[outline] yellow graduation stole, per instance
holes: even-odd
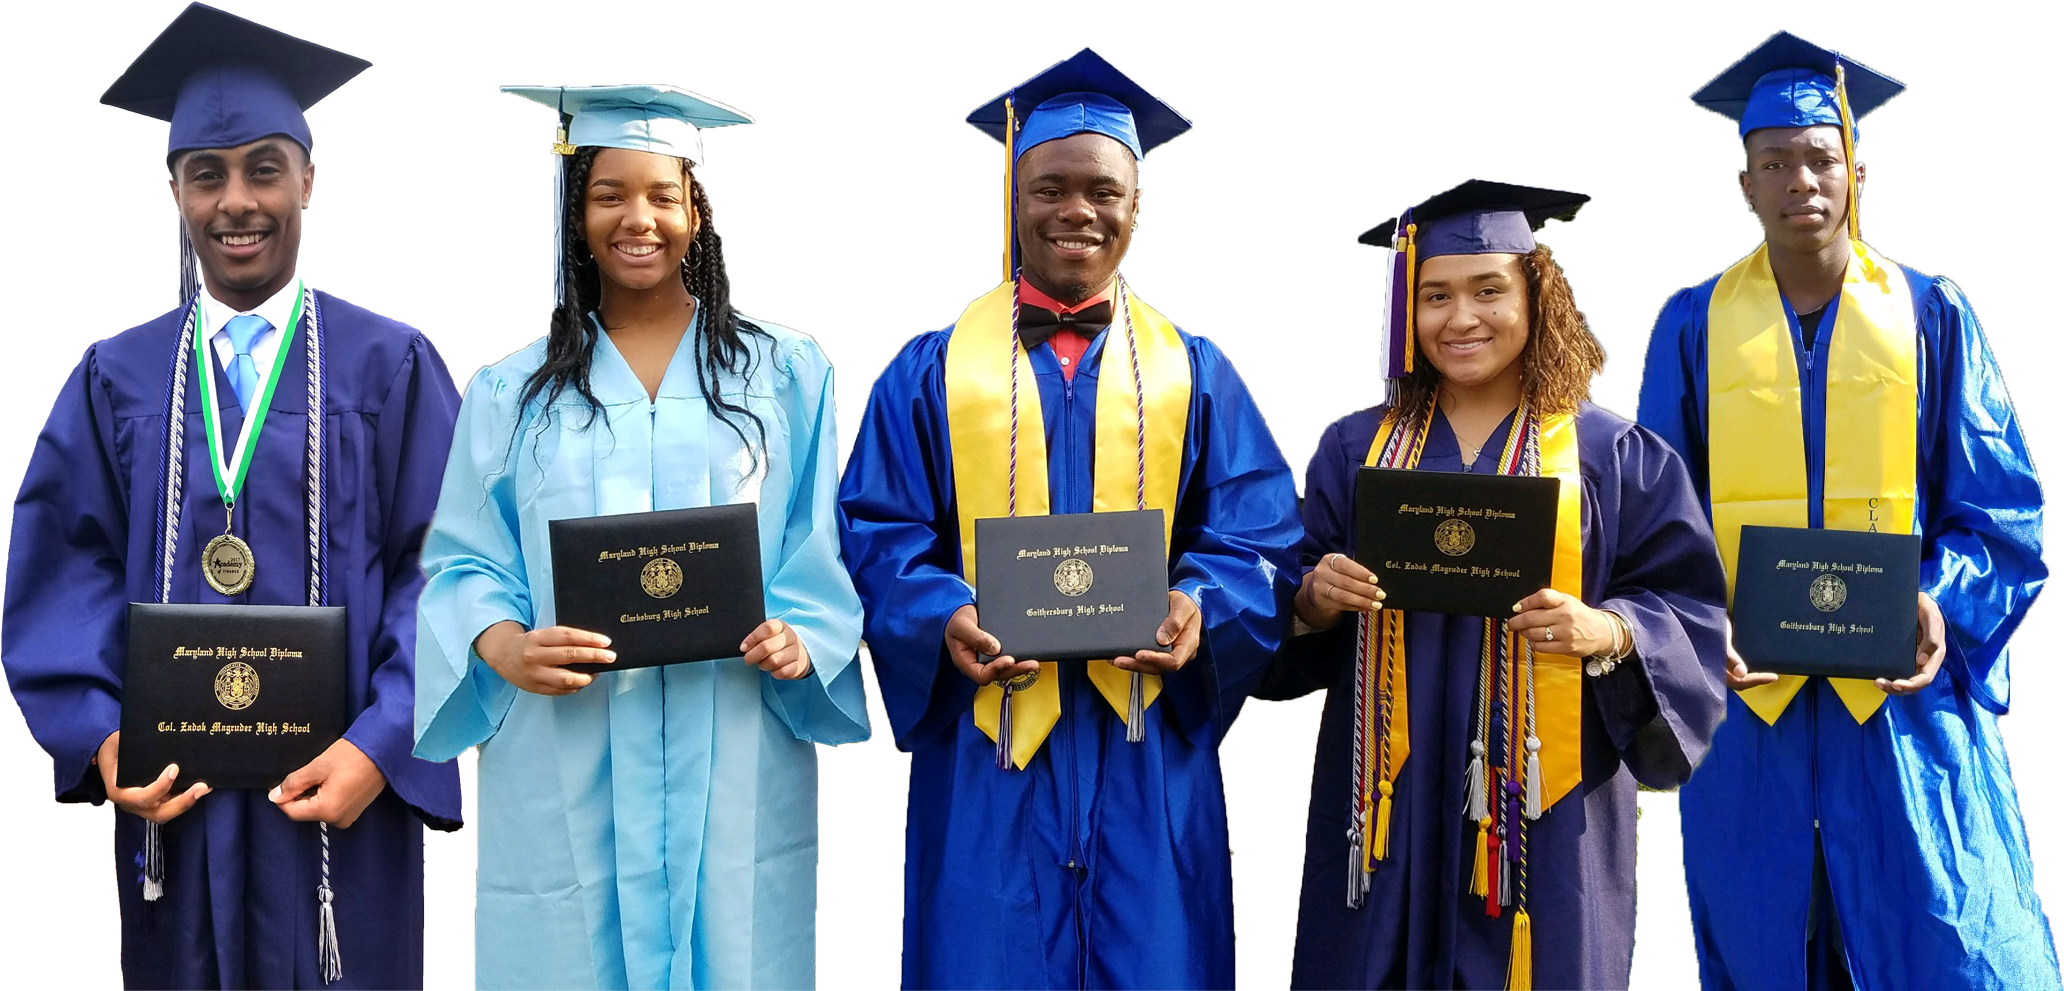
[[[1016,282],[1006,282],[973,302],[957,321],[947,343],[945,385],[964,578],[976,582],[974,525],[977,519],[1050,513],[1047,450],[1037,380],[1014,328]],[[1098,385],[1093,472],[1093,510],[1100,512],[1159,508],[1164,515],[1164,548],[1172,530],[1192,384],[1187,350],[1170,320],[1137,299],[1120,279],[1118,292],[1123,309],[1122,336],[1112,333]],[[977,689],[973,720],[993,741],[999,739],[1008,700],[1010,763],[1025,768],[1060,716],[1057,665],[1045,661],[1029,685],[1010,687],[994,684]],[[1090,661],[1088,675],[1108,703],[1130,722],[1135,676],[1104,661]],[[1139,676],[1142,711],[1159,697],[1159,676]]]
[[[1714,530],[1732,599],[1742,525],[1806,526],[1809,520],[1801,390],[1790,323],[1763,245],[1720,276],[1709,303],[1707,363],[1710,495]],[[1907,281],[1898,266],[1858,240],[1851,240],[1851,257],[1845,273],[1828,351],[1822,508],[1825,528],[1912,533],[1917,489],[1917,325]],[[1808,679],[1784,675],[1777,682],[1740,691],[1742,699],[1765,723],[1774,724]],[[1858,723],[1866,721],[1884,701],[1884,693],[1869,680],[1830,678],[1831,685]]]

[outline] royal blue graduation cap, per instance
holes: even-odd
[[[1189,129],[1192,123],[1090,49],[1086,48],[1023,82],[968,115],[967,122],[1006,145],[1006,277],[1016,273],[1014,165],[1027,150],[1043,143],[1083,133],[1105,134],[1126,146],[1136,159]]]
[[[580,147],[613,148],[674,156],[696,166],[704,163],[700,129],[754,122],[745,112],[678,87],[664,84],[617,84],[613,85],[559,86],[506,85],[500,90],[558,110],[558,134],[552,150],[559,156],[571,156]],[[564,273],[560,265],[566,228],[561,212],[565,201],[566,166],[556,168],[551,222],[556,303],[565,302]]]
[[[101,97],[101,103],[171,123],[166,161],[169,168],[178,155],[190,150],[234,148],[273,135],[286,135],[312,154],[312,136],[303,112],[370,66],[367,61],[292,36],[200,3],[191,3],[158,35]],[[184,304],[200,289],[194,255],[182,220],[179,237],[179,299]]]
[[[285,135],[312,151],[312,138],[303,112],[370,66],[367,61],[295,37],[201,3],[192,3],[148,46],[102,96],[101,103],[170,122],[167,164],[181,152],[206,148],[232,148],[273,135]]]
[[[1384,360],[1386,378],[1399,378],[1412,371],[1417,267],[1421,259],[1458,254],[1529,253],[1538,246],[1532,234],[1551,219],[1570,220],[1590,198],[1585,194],[1473,179],[1432,197],[1359,236],[1359,243],[1394,249],[1387,303],[1388,322]]]
[[[1848,231],[1851,238],[1861,238],[1855,147],[1859,135],[1857,121],[1904,90],[1904,84],[1840,54],[1780,30],[1693,95],[1693,102],[1738,122],[1738,135],[1745,139],[1753,130],[1776,127],[1837,126],[1841,135],[1848,173]]]

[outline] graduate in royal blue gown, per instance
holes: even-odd
[[[2058,988],[2060,974],[2049,927],[2034,891],[2028,845],[1997,724],[2010,701],[2006,644],[2043,585],[2041,494],[2014,409],[1970,303],[1954,283],[1892,262],[1860,239],[1855,121],[1902,90],[1901,84],[1837,54],[1781,32],[1713,81],[1693,100],[1738,121],[1746,159],[1740,191],[1763,225],[1764,245],[1719,276],[1672,296],[1656,321],[1641,391],[1640,419],[1682,452],[1712,515],[1722,557],[1730,561],[1743,523],[1919,533],[1923,542],[1915,675],[1888,681],[1777,678],[1730,656],[1728,717],[1681,799],[1687,884],[1703,979],[1708,989]]]
[[[1472,179],[1364,235],[1364,243],[1394,247],[1388,402],[1341,418],[1323,434],[1307,473],[1297,629],[1270,671],[1264,698],[1328,690],[1315,763],[1292,983],[1293,988],[1626,988],[1633,954],[1636,785],[1678,786],[1704,751],[1721,713],[1722,573],[1681,458],[1652,432],[1588,403],[1589,384],[1605,358],[1551,253],[1531,233],[1552,216],[1570,217],[1586,197]],[[1497,619],[1384,609],[1384,577],[1354,560],[1357,474],[1364,466],[1560,477],[1553,583]]]
[[[1297,533],[1292,478],[1244,386],[1218,347],[1178,329],[1135,297],[1116,270],[1129,245],[1138,198],[1138,157],[1189,124],[1087,49],[977,111],[969,121],[1003,141],[1014,168],[1014,277],[976,301],[953,326],[914,337],[877,380],[840,491],[845,557],[866,608],[865,632],[899,747],[912,753],[906,857],[903,980],[906,987],[1230,987],[1234,981],[1230,854],[1217,746],[1279,641],[1291,586],[1286,572]],[[1006,655],[980,625],[971,577],[973,517],[1136,509],[1162,508],[1168,533],[1168,611],[1156,650],[1094,663],[1043,664]]]
[[[313,192],[312,141],[302,111],[365,67],[367,63],[196,4],[179,16],[102,100],[172,122],[167,164],[202,283],[182,285],[179,308],[88,347],[40,434],[14,508],[0,658],[29,728],[54,761],[56,798],[64,802],[112,802],[124,981],[136,987],[419,988],[422,980],[422,827],[458,828],[461,804],[456,768],[411,756],[417,555],[437,492],[458,398],[439,357],[419,331],[307,286],[296,275],[301,213]],[[148,788],[116,788],[128,602],[312,605],[311,599],[348,610],[346,735],[273,791],[209,790],[204,781],[172,795],[170,769]],[[232,596],[202,580],[201,549],[225,528],[225,494],[235,502],[227,524],[255,556],[255,584]],[[242,491],[218,489],[204,420],[216,415],[225,440],[254,430]],[[203,408],[197,376],[211,376],[218,409]],[[334,942],[321,940],[325,901],[334,907]]]

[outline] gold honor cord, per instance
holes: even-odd
[[[972,303],[958,320],[948,340],[945,376],[949,428],[964,577],[975,584],[975,519],[1050,513],[1045,433],[1037,386],[1013,398],[1014,382],[1036,383],[1027,353],[1015,340],[1016,281],[1012,279]],[[1164,550],[1172,528],[1192,384],[1187,351],[1172,323],[1128,291],[1121,280],[1120,293],[1137,366],[1135,375],[1114,375],[1100,381],[1097,400],[1093,508],[1097,511],[1161,508],[1164,516]],[[1009,738],[1008,765],[1025,768],[1060,717],[1057,666],[1046,662],[1028,684],[1012,687],[988,684],[977,691],[973,719],[991,739]],[[1093,660],[1087,666],[1092,683],[1121,716],[1131,715],[1131,673]],[[1150,707],[1160,694],[1159,676],[1141,677],[1139,710]]]
[[[1721,275],[1709,303],[1707,365],[1710,492],[1714,530],[1732,601],[1742,525],[1802,527],[1810,525],[1801,392],[1790,320],[1769,263],[1765,245]],[[1860,241],[1851,241],[1851,255],[1838,297],[1826,368],[1822,511],[1826,529],[1913,533],[1917,492],[1917,325],[1907,281],[1898,266]],[[1806,682],[1805,676],[1789,676],[1738,693],[1764,722],[1774,724]],[[1858,724],[1866,721],[1884,701],[1884,693],[1869,680],[1833,678],[1829,681]],[[1770,438],[1798,438],[1792,444],[1771,444]]]
[[[225,508],[225,530],[204,547],[201,562],[205,580],[219,593],[231,597],[248,591],[255,577],[255,554],[246,542],[233,534],[233,511],[255,454],[257,439],[266,422],[270,404],[301,318],[306,289],[297,281],[295,301],[286,327],[278,329],[281,336],[268,373],[246,416],[234,450],[226,450],[204,320],[205,309],[197,306],[193,350],[212,476]]]

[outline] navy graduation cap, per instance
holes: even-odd
[[[1551,219],[1570,220],[1590,198],[1586,194],[1472,179],[1432,197],[1359,236],[1359,243],[1394,249],[1388,295],[1385,376],[1396,379],[1412,371],[1414,348],[1412,344],[1417,264],[1422,259],[1449,255],[1506,253],[1526,255],[1538,246],[1532,234]]]
[[[1781,30],[1729,67],[1691,97],[1696,104],[1739,122],[1739,134],[1744,137],[1752,130],[1770,127],[1797,127],[1844,124],[1843,103],[1847,104],[1847,123],[1853,132],[1855,122],[1903,91],[1905,85],[1856,61]]]
[[[170,122],[167,164],[181,152],[203,148],[231,148],[272,135],[286,135],[312,151],[312,138],[303,112],[371,65],[366,61],[292,36],[201,3],[192,3],[148,46],[102,96],[101,103]]]

